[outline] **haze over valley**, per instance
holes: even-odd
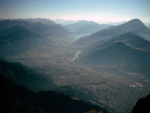
[[[133,0],[129,5],[129,0],[122,2],[117,0],[115,5],[112,0],[108,2],[96,0],[79,1],[59,0],[45,1],[40,0],[36,2],[33,0],[25,2],[16,0],[11,4],[7,0],[2,2],[0,14],[1,14],[0,21],[0,85],[2,92],[0,95],[0,112],[11,113],[13,112],[18,113],[22,112],[35,113],[86,113],[138,113],[139,104],[142,111],[149,110],[149,104],[142,103],[145,99],[149,100],[150,86],[150,30],[149,26],[150,20],[148,5],[149,1]],[[144,105],[145,109],[141,107],[140,103]],[[128,5],[128,10],[123,6]],[[3,11],[9,12],[6,15]]]

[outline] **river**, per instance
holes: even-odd
[[[82,52],[79,50],[77,50],[77,52],[73,58],[72,57],[72,62],[73,62],[80,56],[78,55]]]

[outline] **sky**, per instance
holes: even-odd
[[[26,18],[46,18],[54,20],[54,19],[75,20],[87,20],[99,22],[112,22],[127,21],[132,19],[137,18],[143,21],[144,22],[150,22],[150,0],[0,0],[0,19],[5,19]]]

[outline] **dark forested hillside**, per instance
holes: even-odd
[[[150,111],[150,94],[148,95],[147,96],[142,98],[138,100],[131,113],[149,113]]]
[[[47,77],[43,75],[38,73],[36,70],[29,68],[25,66],[20,63],[15,62],[13,63],[14,62],[9,62],[2,60],[0,60],[0,73],[2,74],[9,79],[20,85],[23,85],[29,88],[29,89],[36,90],[48,90],[53,88],[56,87],[54,83],[53,82],[50,77]]]
[[[48,92],[43,91],[37,92],[33,92],[29,90],[22,86],[19,86],[15,84],[6,78],[5,78],[3,74],[1,72],[0,79],[0,87],[1,91],[0,96],[0,112],[3,113],[86,113],[86,112],[94,110],[101,111],[101,113],[108,113],[106,110],[95,105],[85,102],[81,100],[74,100],[69,97],[64,95],[60,93],[56,93],[52,91],[46,91]]]

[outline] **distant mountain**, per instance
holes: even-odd
[[[75,23],[79,21],[80,20],[67,20],[61,19],[52,20],[55,22],[55,23],[63,25],[67,25]]]
[[[147,40],[137,35],[132,32],[127,32],[129,33],[125,33],[115,37],[113,37],[113,39],[108,42],[110,43],[117,42],[121,41],[119,42],[124,42],[125,43],[129,46],[133,48],[138,49],[145,51],[150,51],[150,41]]]
[[[106,22],[106,24],[110,25],[114,25],[112,26],[117,25],[123,24],[127,21],[121,21],[119,22]]]
[[[51,24],[45,24],[41,22],[30,22],[23,20],[1,20],[0,23],[0,56],[7,56],[22,52],[27,50],[35,45],[44,45],[49,44],[49,46],[53,45],[57,45],[54,43],[63,41],[71,39],[70,38],[70,33],[64,29],[61,25],[55,24],[55,23],[50,21]],[[33,21],[41,21],[43,20],[38,20],[30,19]]]
[[[9,79],[13,81],[17,84],[25,86],[29,88],[29,89],[36,90],[48,90],[56,87],[56,86],[53,82],[50,77],[45,76],[39,73],[35,70],[27,67],[19,63],[15,62],[14,63],[12,62],[8,62],[0,59],[0,73],[2,74]]]
[[[134,19],[132,20],[131,20],[123,24],[117,26],[113,26],[97,32],[92,34],[89,36],[87,36],[83,37],[76,41],[76,44],[80,45],[84,45],[87,46],[95,43],[96,42],[101,41],[99,40],[104,40],[109,39],[113,37],[124,33],[131,32],[132,32],[146,39],[150,40],[150,30],[138,19]]]
[[[105,67],[111,67],[113,68],[127,70],[141,73],[147,75],[149,75],[150,73],[149,69],[150,67],[150,52],[142,51],[143,50],[134,49],[131,47],[130,47],[123,42],[116,42],[107,47],[103,49],[98,50],[93,52],[88,55],[81,58],[80,59],[81,62],[92,65],[99,65]]]
[[[112,45],[117,42],[122,42],[129,46],[130,47],[141,50],[145,51],[149,51],[150,53],[150,41],[146,40],[143,38],[137,35],[132,32],[126,32],[128,33],[124,33],[117,36],[115,36],[108,40],[102,43],[101,41],[97,42],[90,46],[84,49],[87,50],[89,52],[91,52],[106,48]]]
[[[60,38],[67,37],[65,36],[69,34],[68,33],[63,27],[63,26],[56,24],[53,22],[49,20],[46,20],[52,24],[44,24],[47,22],[42,22],[45,20],[38,19],[40,20],[36,19],[31,20],[29,19],[25,19],[21,20],[4,20],[0,21],[0,33],[4,33],[2,32],[5,31],[5,30],[10,28],[14,26],[20,26],[30,31],[30,32],[34,32],[32,33],[42,35],[47,36],[48,34],[49,38],[54,38],[50,36],[56,36],[54,37]],[[62,37],[57,37],[60,36]]]
[[[110,26],[110,25],[103,24],[99,24],[95,22],[91,21],[87,21],[83,20],[84,21],[81,21],[68,25],[65,26],[66,29],[72,33],[78,36],[84,36],[89,35],[93,33],[106,28]]]
[[[49,19],[41,18],[29,18],[25,19],[16,19],[22,21],[26,21],[35,23],[36,22],[40,22],[44,24],[51,25],[55,25],[57,24],[53,21]]]
[[[1,89],[0,98],[0,111],[3,113],[83,113],[90,112],[95,110],[95,113],[108,113],[106,110],[100,107],[85,101],[79,100],[75,100],[63,94],[54,92],[55,91],[43,91],[35,92],[31,91],[26,88],[22,86],[17,85],[11,81],[4,77],[2,73],[0,73],[0,91]]]

